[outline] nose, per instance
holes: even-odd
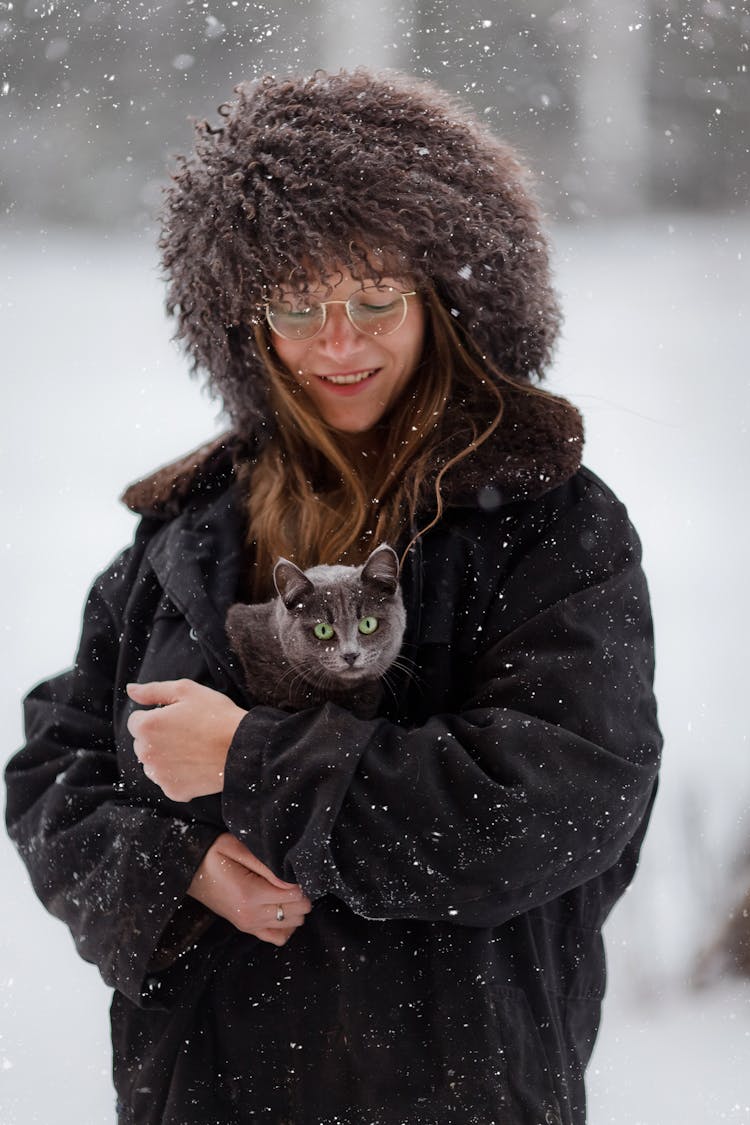
[[[364,338],[352,324],[348,317],[343,303],[331,303],[327,305],[326,320],[323,328],[317,337],[318,347],[333,354],[346,353],[357,349]]]
[[[349,666],[353,666],[357,660],[359,654],[356,652],[348,652],[342,654],[343,659]]]

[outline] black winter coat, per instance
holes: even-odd
[[[656,787],[660,741],[652,692],[652,633],[639,544],[621,503],[585,469],[559,482],[546,475],[541,496],[486,486],[454,498],[443,519],[409,555],[403,576],[408,625],[405,654],[415,664],[379,717],[365,721],[332,704],[294,715],[256,706],[242,722],[229,752],[223,796],[174,805],[143,776],[127,730],[126,682],[191,677],[251,707],[223,633],[224,612],[238,594],[243,530],[238,499],[226,467],[211,463],[171,516],[143,518],[133,545],[94,583],[74,669],[35,688],[26,701],[28,744],[8,765],[8,825],[41,898],[70,928],[82,956],[95,963],[115,992],[111,1014],[120,1125],[398,1125],[581,1125],[585,1118],[583,1073],[595,1039],[605,978],[600,926],[632,878]],[[304,925],[282,949],[246,936],[184,896],[196,867],[217,834],[228,829],[284,878],[298,881],[315,904]]]

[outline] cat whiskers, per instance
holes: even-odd
[[[391,682],[388,672],[384,672],[380,678],[381,683],[390,696],[394,703],[398,703],[398,696],[395,688]]]
[[[393,662],[389,670],[396,669],[403,673],[407,679],[412,681],[420,687],[424,687],[425,682],[423,677],[418,674],[416,670],[418,666],[416,661],[410,658],[403,656],[398,656]]]
[[[293,678],[287,682],[290,690],[303,686],[316,691],[326,691],[337,685],[336,679],[312,657],[294,669],[290,668],[286,675],[291,674]],[[281,684],[285,681],[283,676],[278,683]]]
[[[277,691],[282,688],[287,689],[291,692],[301,685],[317,688],[321,687],[316,675],[310,676],[310,672],[320,674],[320,667],[311,660],[300,667],[288,666],[277,682]]]
[[[415,670],[417,665],[415,661],[405,657],[398,657],[392,663],[389,668],[381,677],[381,681],[389,693],[395,703],[398,701],[397,692],[391,680],[396,678],[392,676],[394,669],[402,673],[405,679],[414,683],[421,687],[425,685],[423,677],[419,676]]]

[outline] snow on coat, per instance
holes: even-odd
[[[402,574],[408,625],[404,651],[415,672],[398,677],[379,717],[364,721],[331,703],[298,714],[255,707],[241,723],[228,755],[224,794],[177,806],[147,779],[133,755],[126,682],[191,677],[251,706],[223,631],[224,614],[236,597],[242,562],[242,509],[224,441],[142,486],[130,499],[152,495],[133,544],[97,580],[89,598],[75,667],[34,689],[26,701],[28,742],[8,766],[8,825],[42,901],[69,926],[80,952],[115,990],[112,1023],[120,1125],[200,1125],[257,1122],[356,1125],[581,1125],[585,1118],[583,1075],[596,1035],[605,980],[601,925],[633,876],[656,788],[660,741],[652,692],[653,650],[647,587],[640,566],[640,545],[622,505],[593,474],[566,461],[565,444],[581,442],[571,413],[555,435],[533,420],[539,401],[516,411],[524,446],[514,451],[510,421],[458,480],[442,520],[410,551]],[[196,867],[215,838],[228,829],[282,877],[299,882],[315,904],[304,926],[280,949],[242,933],[184,896]]]

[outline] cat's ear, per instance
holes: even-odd
[[[373,584],[391,594],[395,593],[398,586],[399,570],[399,561],[396,552],[388,544],[382,544],[370,554],[362,569],[361,579],[364,584]]]
[[[277,562],[274,568],[273,575],[274,584],[278,594],[287,609],[291,609],[296,605],[304,601],[314,590],[314,586],[301,570],[292,562],[282,557]]]

